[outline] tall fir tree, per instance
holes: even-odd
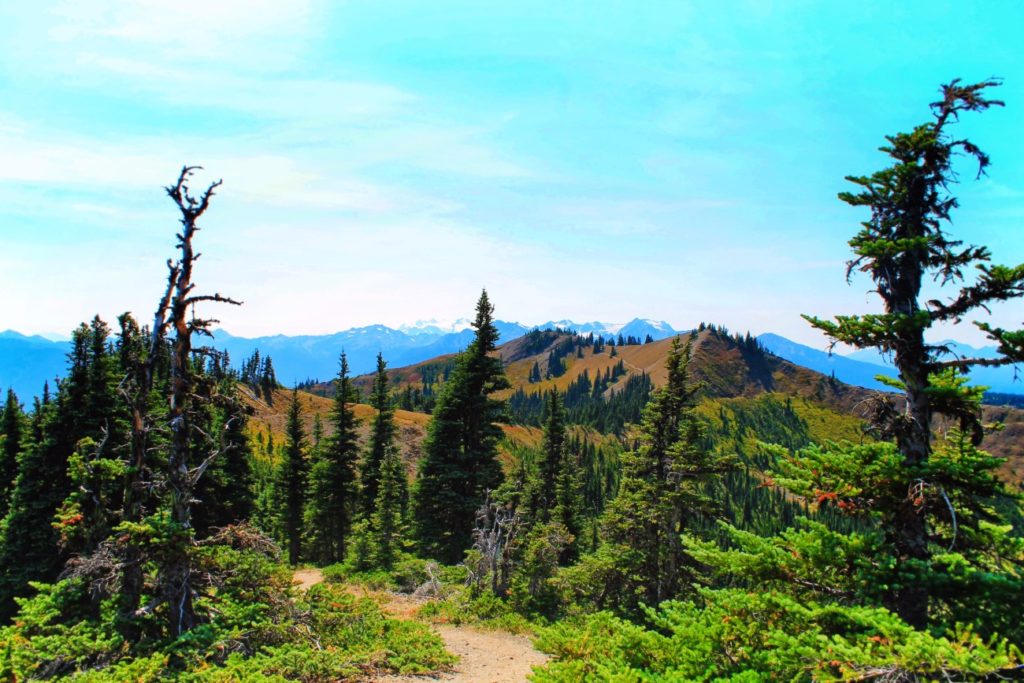
[[[1024,266],[990,265],[990,250],[950,239],[945,229],[958,202],[947,190],[957,177],[952,163],[957,156],[971,157],[981,177],[991,161],[976,145],[949,130],[965,112],[979,112],[1004,103],[986,98],[985,90],[999,84],[992,80],[966,86],[955,80],[941,88],[942,98],[931,105],[933,118],[908,132],[887,136],[888,144],[880,149],[892,158],[892,165],[867,177],[847,177],[860,190],[840,193],[841,200],[855,207],[868,207],[872,213],[849,243],[856,257],[847,264],[847,279],[856,271],[868,273],[883,304],[883,313],[837,316],[834,322],[807,316],[808,321],[836,342],[891,353],[900,378],[895,385],[904,395],[901,407],[888,400],[877,400],[874,421],[882,436],[894,440],[903,459],[899,480],[891,485],[903,491],[883,517],[886,541],[894,548],[900,579],[893,584],[887,604],[911,625],[921,629],[929,624],[929,582],[925,577],[931,568],[936,550],[922,505],[938,477],[931,469],[933,415],[941,412],[970,425],[979,443],[982,429],[975,409],[956,392],[938,392],[932,380],[940,372],[1024,361],[1024,331],[1009,331],[976,323],[998,346],[999,358],[961,358],[952,356],[942,345],[926,342],[924,333],[935,324],[955,324],[975,310],[1024,295]],[[923,300],[922,284],[930,277],[941,285],[959,285],[959,290],[946,300]],[[964,283],[966,271],[978,272],[973,284]]]
[[[372,424],[368,448],[361,465],[360,476],[361,489],[360,493],[361,505],[364,517],[368,518],[374,514],[381,475],[381,468],[385,455],[392,446],[395,433],[394,410],[389,389],[385,363],[382,354],[378,353],[376,370],[371,397],[371,406],[377,411]]]
[[[4,437],[0,445],[0,519],[7,515],[9,507],[9,498],[17,474],[18,454],[21,448],[23,436],[27,425],[27,419],[14,391],[9,388],[7,392],[6,401],[0,419],[0,436]]]
[[[288,412],[285,430],[286,442],[282,459],[278,466],[275,484],[275,501],[278,507],[278,527],[287,550],[289,563],[293,565],[297,564],[301,557],[304,516],[307,495],[309,466],[306,455],[306,440],[301,419],[301,409],[297,390],[293,390]]]
[[[373,513],[371,517],[370,531],[375,565],[385,569],[391,569],[397,556],[401,549],[405,528],[404,511],[407,505],[408,485],[405,468],[395,446],[388,446],[383,459],[380,464],[379,477],[379,485]]]
[[[330,418],[334,432],[317,454],[317,460],[312,463],[309,480],[309,499],[306,510],[306,527],[307,545],[310,559],[325,565],[344,560],[347,541],[357,509],[356,465],[358,460],[358,448],[355,416],[350,405],[353,401],[353,393],[346,354],[342,353],[333,406]]]
[[[618,561],[615,593],[620,608],[628,612],[636,610],[640,602],[652,605],[678,597],[695,574],[685,555],[681,539],[682,533],[719,510],[710,486],[734,464],[732,458],[708,451],[703,445],[706,428],[695,412],[697,387],[691,383],[689,367],[693,341],[683,346],[677,336],[666,361],[667,377],[665,384],[656,391],[644,411],[638,448],[622,455],[622,472],[618,495],[608,506],[602,519],[602,538]]]
[[[219,435],[218,452],[197,485],[196,498],[199,502],[193,514],[193,524],[199,537],[207,535],[212,529],[247,520],[253,512],[255,497],[252,463],[253,454],[246,430],[248,414],[244,406],[238,399],[237,390],[230,381],[222,381],[220,392],[222,399],[210,417],[210,433]]]
[[[416,538],[423,554],[448,563],[458,562],[471,544],[476,513],[485,500],[486,493],[500,485],[503,474],[496,456],[496,447],[502,433],[496,422],[502,416],[503,402],[491,398],[493,393],[509,387],[500,358],[493,356],[500,335],[493,322],[493,308],[484,290],[477,304],[474,324],[475,338],[459,357],[454,369],[440,392],[430,425],[413,495],[413,518]]]
[[[13,598],[31,592],[28,581],[52,581],[58,576],[67,554],[59,547],[60,536],[53,524],[58,509],[72,492],[67,463],[82,439],[88,438],[97,443],[102,441],[105,429],[111,429],[109,415],[97,412],[98,407],[111,405],[114,386],[107,381],[99,381],[100,371],[93,368],[94,362],[108,371],[107,354],[107,328],[97,319],[92,326],[83,323],[73,332],[67,377],[60,384],[55,398],[41,405],[33,417],[33,437],[27,442],[18,459],[18,472],[10,495],[8,512],[0,527],[0,619],[7,618],[14,610]]]
[[[566,437],[565,414],[563,403],[557,390],[552,390],[545,396],[545,409],[542,446],[535,463],[534,471],[528,479],[524,503],[524,512],[528,524],[545,524],[550,521],[556,504],[556,490],[566,457]]]

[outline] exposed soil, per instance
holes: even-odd
[[[447,649],[460,658],[453,671],[433,675],[381,676],[370,679],[374,683],[426,683],[430,681],[444,681],[454,683],[525,683],[534,666],[543,665],[547,660],[547,656],[537,651],[527,637],[500,631],[487,631],[465,626],[436,625],[432,627],[443,640]],[[384,592],[371,592],[355,590],[360,594],[373,597],[379,601],[383,610],[393,618],[411,619],[421,603],[407,596]],[[294,582],[304,590],[322,581],[323,577],[319,569],[304,569],[295,571]]]
[[[317,584],[323,582],[323,575],[319,569],[313,568],[311,569],[304,569],[296,570],[293,575],[293,584],[297,585],[304,591]]]
[[[483,631],[469,627],[435,626],[435,630],[443,640],[447,649],[461,658],[452,672],[430,676],[387,676],[371,679],[376,683],[424,683],[428,681],[442,681],[464,683],[524,683],[534,667],[546,663],[547,657],[533,648],[528,638],[499,631]]]

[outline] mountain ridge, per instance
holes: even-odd
[[[321,335],[291,335],[281,334],[250,337],[236,336],[223,329],[214,330],[213,347],[229,353],[232,366],[237,367],[256,350],[272,357],[278,379],[286,384],[315,380],[328,380],[336,375],[340,351],[346,351],[353,376],[373,370],[378,352],[382,352],[390,367],[399,367],[461,351],[472,339],[472,329],[466,319],[447,322],[432,319],[394,328],[379,323]],[[69,342],[51,340],[41,335],[26,335],[14,330],[0,331],[0,389],[11,387],[24,400],[40,393],[44,382],[64,375]],[[870,362],[870,350],[841,356],[804,346],[773,333],[764,333],[757,338],[765,348],[788,360],[857,386],[873,389],[884,388],[874,378],[875,374],[894,376],[891,366]],[[552,320],[530,328],[519,322],[496,321],[502,343],[519,338],[533,329],[562,329],[609,338],[630,337],[643,340],[649,335],[656,341],[679,333],[667,322],[635,317],[626,323],[591,322],[577,323],[568,319]],[[979,368],[972,377],[976,383],[991,387],[992,391],[1024,395],[1024,383],[1012,381],[1013,368]],[[976,349],[954,342],[956,348],[982,354],[992,353],[992,348]]]

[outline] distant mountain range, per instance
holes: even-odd
[[[310,379],[328,380],[337,375],[340,352],[346,351],[352,376],[374,370],[377,352],[382,352],[390,367],[399,367],[463,350],[473,338],[472,320],[461,319],[453,322],[426,320],[394,329],[383,325],[371,325],[325,335],[276,335],[250,338],[235,336],[224,330],[216,330],[212,346],[229,354],[232,366],[237,367],[258,348],[262,356],[271,355],[278,380],[287,385]],[[41,336],[27,336],[11,330],[0,333],[0,391],[11,386],[23,401],[41,393],[43,382],[64,375],[70,343],[66,341],[52,341]],[[542,329],[558,328],[609,337],[632,336],[643,339],[649,334],[655,339],[663,339],[676,333],[671,326],[662,321],[635,319],[621,324],[594,322],[578,324],[568,320],[550,321],[534,327]],[[502,343],[518,338],[535,328],[513,322],[495,321]]]
[[[328,380],[337,374],[340,351],[347,353],[352,376],[373,371],[377,353],[382,352],[390,367],[401,367],[464,349],[474,336],[469,319],[451,321],[426,320],[394,329],[380,324],[355,328],[327,335],[269,336],[250,338],[235,336],[224,330],[216,330],[213,346],[229,353],[232,365],[237,367],[256,350],[272,357],[278,380],[287,385],[309,379]],[[0,333],[0,391],[11,386],[23,401],[41,393],[43,382],[64,375],[70,343],[66,341],[54,341],[41,336],[28,336],[10,330]],[[894,375],[890,362],[868,349],[845,356],[834,355],[769,333],[757,337],[765,348],[782,358],[854,385],[879,390],[884,386],[873,378],[877,375]],[[496,321],[502,344],[520,337],[532,329],[559,329],[609,338],[618,336],[660,340],[678,333],[667,322],[638,318],[625,323],[551,321],[532,327],[514,322]],[[1015,381],[1013,367],[976,369],[971,378],[996,392],[1024,394],[1024,383]],[[995,354],[995,348],[976,349],[949,341],[954,353],[985,357]]]
[[[775,334],[767,333],[759,336],[758,340],[765,349],[786,360],[837,378],[846,383],[867,388],[886,390],[885,385],[873,378],[879,375],[893,377],[897,375],[891,360],[873,349],[864,349],[842,356],[796,343]],[[1016,369],[1012,366],[980,367],[973,369],[970,375],[972,384],[988,387],[991,392],[1014,394],[1024,394],[1024,382],[1016,380]],[[999,357],[994,346],[977,348],[950,340],[939,342],[947,346],[952,357],[971,357],[990,358]]]
[[[30,402],[31,396],[42,395],[43,383],[49,381],[52,387],[56,377],[63,376],[66,369],[67,354],[70,349],[70,343],[66,341],[52,341],[41,336],[26,336],[11,330],[0,332],[0,391],[6,392],[7,387],[13,388],[23,403]]]
[[[282,335],[251,338],[236,337],[223,330],[216,331],[213,346],[228,352],[235,366],[258,349],[262,355],[271,355],[278,380],[289,385],[309,379],[328,380],[337,375],[339,354],[345,350],[353,376],[374,370],[377,352],[381,352],[390,367],[401,367],[439,356],[459,352],[472,341],[474,333],[469,320],[463,319],[450,323],[433,320],[422,321],[396,329],[380,325],[355,328],[329,335],[291,337]],[[627,323],[619,324],[594,322],[579,324],[567,320],[550,321],[532,328],[515,322],[495,321],[501,344],[521,337],[532,329],[562,329],[610,337],[631,335],[643,339],[649,334],[655,339],[663,339],[676,333],[666,322],[636,319]]]

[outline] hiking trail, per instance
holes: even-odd
[[[442,681],[450,683],[525,683],[533,667],[544,664],[548,657],[535,649],[528,637],[501,631],[487,631],[468,626],[430,625],[448,650],[459,657],[459,661],[450,672],[424,675],[386,675],[370,678],[368,683],[426,683],[430,681]],[[355,594],[373,598],[380,602],[382,610],[392,618],[410,620],[422,603],[408,596],[387,592],[374,592],[353,588]],[[304,590],[324,580],[320,569],[300,569],[294,573],[294,582]]]

